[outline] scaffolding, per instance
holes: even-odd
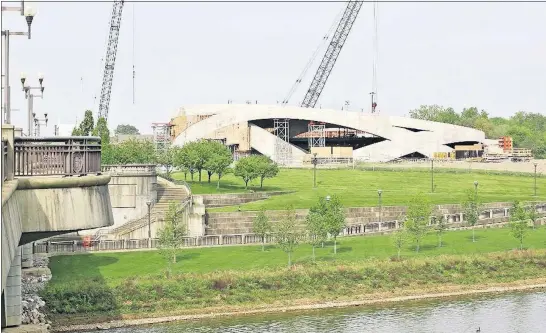
[[[309,150],[313,147],[325,147],[325,124],[321,123],[309,122],[308,127],[308,131],[309,135],[308,140]]]
[[[156,151],[162,151],[169,147],[171,142],[170,137],[170,133],[171,123],[152,123],[153,135],[153,141]]]
[[[289,142],[289,119],[274,119],[274,132],[278,139],[281,139],[275,141],[275,158],[276,162],[282,165],[286,165],[289,164],[291,157],[291,152]]]

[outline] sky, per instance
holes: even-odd
[[[143,133],[151,133],[151,122],[168,122],[179,107],[194,104],[244,103],[247,99],[263,104],[276,104],[284,99],[345,3],[216,3],[146,2],[132,3],[127,1],[124,5],[109,114],[109,126],[113,128],[122,122],[134,125]],[[435,104],[453,107],[458,111],[473,106],[486,110],[490,115],[507,117],[519,110],[546,114],[546,21],[543,14],[546,10],[546,3],[408,3],[379,3],[377,16],[378,34],[377,86],[378,108],[381,114],[403,116],[421,105]],[[53,124],[70,124],[82,119],[85,108],[97,112],[112,2],[25,2],[38,12],[32,25],[32,39],[13,35],[10,40],[10,74],[11,96],[12,122],[26,129],[27,107],[19,78],[22,71],[31,85],[37,85],[38,72],[44,73],[44,99],[34,99],[34,110],[40,118],[47,111],[50,121],[49,126],[41,131],[41,135],[53,135]],[[350,100],[349,110],[369,112],[373,62],[373,12],[371,3],[364,4],[318,102],[316,107],[341,109]],[[301,102],[324,53],[324,46],[289,103],[295,105]],[[25,19],[14,12],[2,12],[2,30],[19,31],[27,29]],[[132,93],[132,65],[136,70],[134,105]]]

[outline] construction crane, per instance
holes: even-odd
[[[363,3],[362,1],[349,1],[330,43],[320,64],[308,90],[300,107],[307,107],[314,108],[321,94],[323,89],[349,34],[361,8]]]
[[[111,92],[114,73],[119,35],[123,9],[124,5],[124,0],[118,0],[113,3],[108,42],[107,47],[101,91],[99,104],[98,117],[103,117],[108,121],[108,116]]]

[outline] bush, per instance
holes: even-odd
[[[89,282],[84,284],[56,285],[48,284],[40,295],[47,305],[49,312],[62,314],[71,313],[81,313],[104,312],[116,309],[116,299],[110,288],[103,283],[95,282]]]

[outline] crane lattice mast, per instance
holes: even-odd
[[[117,47],[124,3],[124,0],[116,0],[113,4],[107,48],[104,71],[101,90],[99,106],[98,117],[104,117],[107,121],[113,78],[117,51]]]
[[[321,62],[301,105],[301,107],[309,107],[313,108],[316,104],[339,55],[342,48],[349,34],[362,6],[363,1],[349,1],[330,43]]]

